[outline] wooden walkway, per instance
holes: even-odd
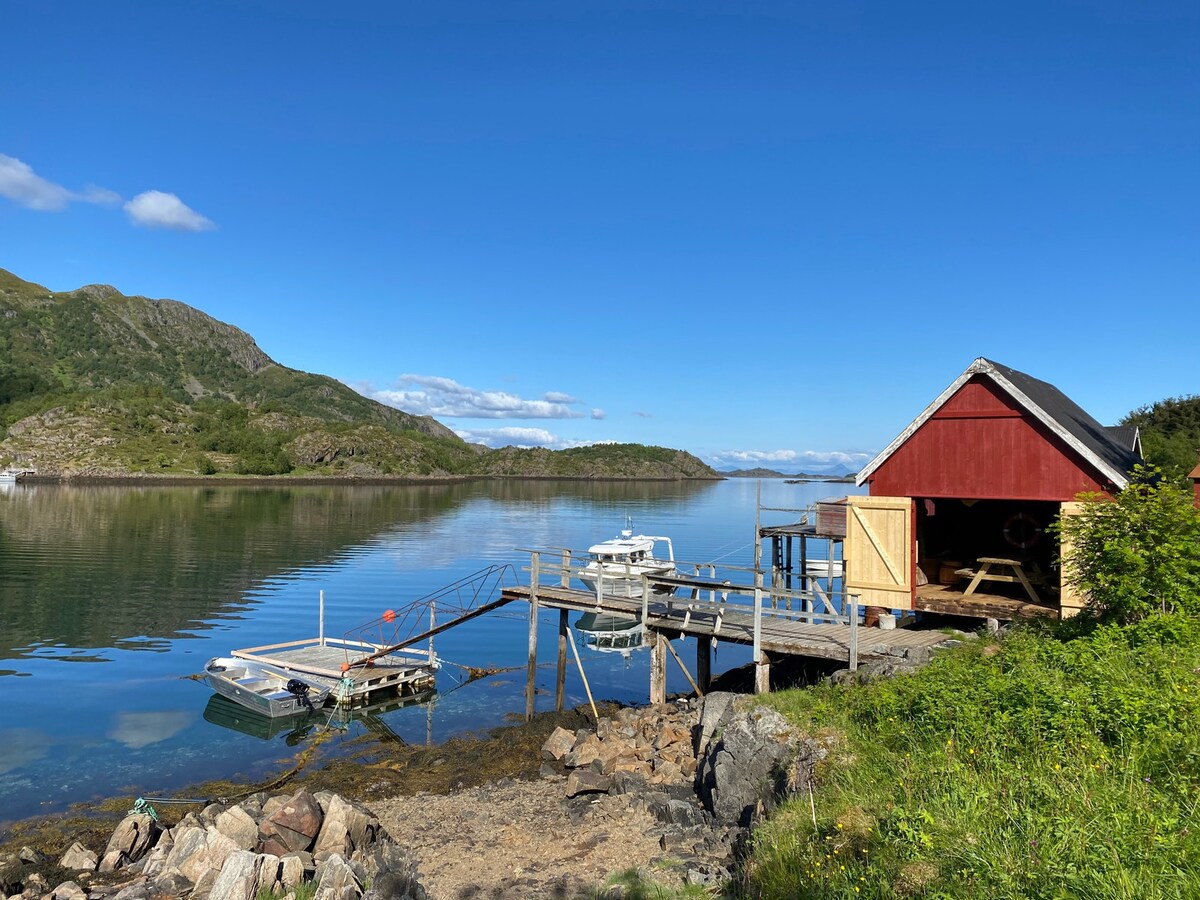
[[[657,595],[648,601],[646,627],[652,631],[707,638],[754,646],[754,614],[742,604],[718,605],[706,600]],[[824,659],[849,661],[851,650],[851,626],[831,623],[809,623],[786,617],[800,615],[780,610],[765,610],[762,619],[759,647],[767,653]],[[888,630],[857,627],[857,659],[869,661],[903,656],[906,651],[927,649],[946,640],[946,635],[938,631]],[[583,612],[600,611],[641,621],[643,600],[604,595],[598,600],[593,592],[542,585],[536,591],[539,606]],[[503,589],[502,596],[509,601],[530,601],[532,591],[528,585]]]

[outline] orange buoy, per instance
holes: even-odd
[[[348,663],[341,663],[340,670],[343,674],[349,671],[351,667]]]
[[[396,619],[396,614],[393,610],[389,610],[385,611],[383,615],[383,620],[388,622],[392,622]]]

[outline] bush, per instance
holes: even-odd
[[[1138,467],[1131,483],[1113,500],[1098,494],[1081,497],[1083,509],[1076,515],[1063,517],[1055,526],[1062,540],[1062,556],[1066,582],[1088,599],[1089,611],[1097,618],[1131,623],[1154,613],[1181,612],[1200,615],[1200,514],[1185,491],[1159,480],[1157,470]]]

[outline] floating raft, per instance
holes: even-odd
[[[231,651],[233,657],[260,662],[297,673],[331,686],[331,698],[340,706],[355,707],[374,703],[389,695],[405,696],[431,690],[440,662],[431,652],[410,651],[387,654],[364,665],[354,665],[356,659],[386,650],[385,646],[366,642],[324,637],[312,638]]]

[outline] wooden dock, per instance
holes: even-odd
[[[926,649],[945,640],[945,634],[936,631],[886,630],[838,623],[801,621],[798,610],[789,616],[773,614],[764,616],[760,628],[760,646],[766,653],[850,662],[852,631],[857,630],[857,648],[858,662],[900,657],[909,649]],[[703,600],[692,601],[677,597],[667,599],[659,596],[649,600],[645,625],[649,630],[676,636],[691,636],[754,646],[754,614],[732,603],[722,608]],[[537,589],[537,603],[543,607],[582,612],[599,611],[636,620],[642,617],[642,600],[603,595],[598,604],[596,594],[587,591],[544,586]],[[531,601],[533,589],[526,585],[503,590],[508,601]]]
[[[558,660],[556,707],[562,709],[567,654],[570,638],[569,611],[603,613],[637,622],[644,627],[650,650],[650,703],[663,703],[666,698],[666,660],[669,652],[698,692],[706,691],[711,677],[711,648],[720,640],[752,647],[756,693],[769,691],[771,658],[795,656],[844,662],[853,671],[861,660],[897,659],[924,652],[946,640],[940,631],[868,628],[861,624],[858,597],[851,595],[836,596],[812,583],[801,589],[788,588],[775,578],[770,586],[764,585],[765,572],[750,570],[752,584],[735,584],[712,574],[689,576],[643,576],[640,596],[632,598],[619,593],[573,589],[570,584],[578,575],[578,564],[566,550],[557,553],[532,551],[528,585],[503,586],[495,605],[523,601],[530,606],[526,714],[533,716],[539,609],[559,609]],[[669,643],[669,638],[686,635],[696,637],[695,679]]]
[[[440,664],[432,653],[411,652],[389,654],[366,664],[354,664],[357,659],[386,649],[376,644],[325,637],[319,637],[232,651],[234,657],[263,663],[300,674],[331,687],[331,696],[339,706],[356,707],[378,702],[381,697],[392,696],[402,697],[431,690]]]

